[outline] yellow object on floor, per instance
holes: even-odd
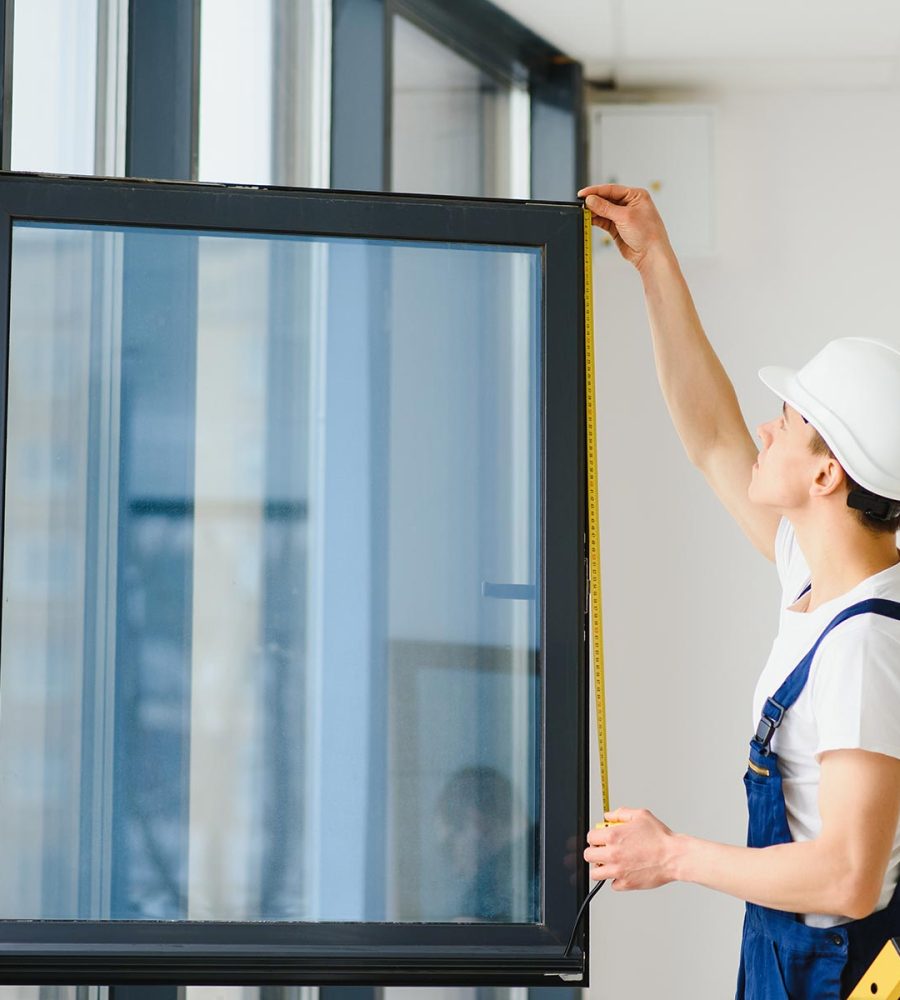
[[[900,945],[897,938],[888,941],[873,963],[846,1000],[900,1000]]]

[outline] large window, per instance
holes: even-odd
[[[133,0],[0,0],[0,41],[3,125],[0,161],[14,170],[348,189],[570,200],[583,181],[580,66],[486,0]]]
[[[585,826],[584,579],[581,211],[573,206],[297,193],[121,182],[38,180],[6,175],[0,182],[9,272],[0,715],[0,974],[46,983],[65,952],[68,982],[540,982],[584,970],[584,952],[562,955],[587,879],[583,867],[573,885],[567,854]]]

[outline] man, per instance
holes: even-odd
[[[613,890],[652,889],[675,880],[697,883],[747,900],[737,995],[748,1000],[778,997],[823,1000],[846,996],[889,937],[900,935],[900,560],[896,535],[900,522],[900,353],[884,344],[856,337],[832,341],[798,372],[766,367],[759,376],[782,400],[781,412],[759,428],[760,451],[746,428],[732,384],[706,338],[660,217],[647,191],[607,183],[579,191],[598,224],[642,278],[661,389],[686,452],[757,549],[776,564],[783,588],[779,631],[754,697],[754,716],[761,720],[752,742],[745,781],[749,811],[748,847],[729,846],[674,833],[647,810],[617,809],[605,818],[625,822],[589,832],[585,854],[593,879],[611,879]]]

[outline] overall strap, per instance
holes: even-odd
[[[811,664],[820,645],[831,630],[849,618],[866,613],[874,613],[900,621],[900,602],[883,599],[872,598],[859,602],[844,609],[828,624],[809,651],[782,684],[774,696],[767,698],[758,727],[752,742],[760,753],[769,754],[769,745],[776,729],[780,726],[785,713],[796,701],[806,684]]]

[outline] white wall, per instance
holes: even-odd
[[[749,700],[776,630],[779,592],[775,568],[751,547],[684,456],[658,388],[641,286],[637,273],[615,252],[598,252],[595,267],[603,591],[612,804],[650,808],[673,829],[724,842],[742,843],[746,831],[742,778],[753,725]],[[770,363],[800,365],[830,338],[856,334],[876,336],[900,345],[900,93],[745,94],[720,98],[716,141],[718,256],[681,262],[709,338],[734,382],[751,431],[781,406],[757,378],[757,368]],[[674,885],[653,892],[613,893],[606,886],[592,904],[591,998],[667,996],[668,1000],[718,1000],[733,995],[743,903],[695,886]],[[598,793],[591,812],[594,823],[602,818]]]

